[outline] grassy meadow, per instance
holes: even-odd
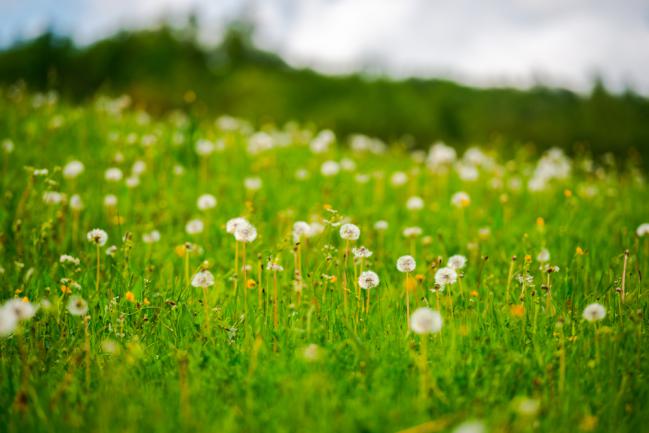
[[[103,99],[79,106],[66,105],[51,94],[31,94],[17,88],[4,90],[0,102],[1,176],[0,241],[0,432],[473,432],[649,432],[649,339],[647,334],[649,246],[649,196],[639,160],[581,153],[569,156],[557,148],[543,153],[527,145],[508,150],[487,144],[460,150],[437,143],[418,150],[364,136],[341,137],[303,125],[252,125],[241,119],[196,117],[179,111],[158,119],[130,107],[127,99]]]

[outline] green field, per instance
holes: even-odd
[[[539,155],[526,146],[510,150],[472,147],[464,154],[438,143],[424,152],[362,136],[337,137],[292,123],[252,125],[240,119],[196,117],[178,111],[160,119],[126,106],[126,100],[99,99],[82,106],[68,106],[53,95],[35,95],[16,88],[3,90],[0,102],[1,177],[0,242],[0,432],[438,432],[649,432],[649,339],[647,335],[649,248],[649,196],[639,160],[616,160],[606,155],[566,154],[556,149]],[[413,272],[399,272],[396,260],[410,254],[417,262]],[[410,314],[422,306],[440,312],[442,327],[423,312],[410,321]],[[361,230],[358,240],[341,239],[350,222]],[[586,315],[584,309],[594,302],[604,307],[606,316]],[[371,269],[380,280],[375,288],[360,288],[376,280],[358,277]],[[108,240],[89,237],[91,229],[105,230]],[[233,235],[228,220],[245,217]]]

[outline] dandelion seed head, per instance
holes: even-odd
[[[457,274],[456,270],[450,267],[444,267],[437,270],[434,278],[437,285],[443,286],[453,284],[457,281]]]
[[[457,270],[463,269],[466,265],[467,261],[466,257],[462,255],[453,255],[448,259],[447,266],[452,269]]]
[[[87,233],[87,237],[88,241],[95,244],[100,246],[104,246],[108,239],[108,235],[105,231],[101,229],[95,228]]]
[[[337,175],[340,171],[340,165],[338,162],[329,160],[331,161],[325,161],[321,166],[321,174],[326,177],[331,177]]]
[[[342,225],[339,231],[340,237],[345,240],[352,240],[354,241],[360,238],[360,228],[352,223],[347,223]]]
[[[413,211],[418,211],[424,208],[424,201],[421,197],[415,196],[408,198],[406,205],[407,209]]]
[[[421,307],[414,311],[410,319],[410,326],[412,331],[421,335],[441,332],[443,321],[440,313],[427,307]]]
[[[598,303],[592,303],[585,307],[583,313],[583,317],[586,321],[591,322],[595,322],[604,319],[606,315],[606,311],[605,307]]]
[[[67,305],[67,309],[70,314],[74,316],[82,316],[87,314],[88,310],[88,304],[84,299],[79,296],[74,295],[70,297]]]
[[[200,219],[192,219],[186,223],[185,228],[186,233],[190,235],[194,235],[202,233],[204,230],[204,224],[202,220]]]
[[[217,199],[211,194],[203,194],[197,198],[197,208],[202,211],[212,209],[216,207],[217,203]]]
[[[205,288],[210,287],[214,285],[215,281],[213,274],[207,270],[201,270],[193,276],[191,283],[193,287],[201,288]]]
[[[116,167],[111,167],[106,170],[104,176],[106,181],[111,182],[117,182],[121,181],[123,177],[123,173],[122,170]]]
[[[375,272],[371,271],[365,271],[360,274],[358,281],[359,285],[362,289],[368,290],[378,286],[380,281],[379,277]]]
[[[226,225],[226,229],[227,233],[234,234],[238,226],[248,224],[250,223],[244,218],[242,217],[237,217],[231,219],[227,221]]]
[[[470,205],[471,201],[470,196],[465,192],[461,191],[456,193],[451,197],[451,204],[456,207],[459,208],[464,208]]]
[[[352,248],[352,254],[357,258],[368,258],[372,256],[373,252],[364,246],[359,246],[361,247],[356,247]]]
[[[63,171],[63,177],[67,179],[73,179],[77,177],[84,172],[85,168],[84,164],[81,161],[75,160],[69,162],[64,166]]]
[[[243,224],[238,225],[234,233],[234,236],[237,241],[249,243],[254,241],[257,237],[257,231],[254,226],[249,223]]]
[[[408,255],[404,255],[397,259],[396,266],[399,272],[405,273],[409,273],[414,271],[416,267],[416,261],[412,256]]]

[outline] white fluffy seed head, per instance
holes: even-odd
[[[371,271],[365,271],[360,274],[358,282],[360,287],[363,289],[368,290],[378,286],[380,281],[379,277],[375,272]]]
[[[351,223],[347,223],[342,225],[340,229],[340,237],[345,240],[357,240],[360,236],[360,231],[359,227]]]
[[[448,259],[447,266],[455,270],[463,269],[465,267],[467,260],[465,256],[461,255],[453,255]]]
[[[458,208],[462,208],[466,207],[470,205],[471,201],[470,196],[465,192],[461,191],[454,194],[453,195],[451,199],[451,204],[456,207]]]
[[[79,296],[74,295],[70,297],[67,305],[67,309],[70,314],[76,316],[81,316],[85,315],[88,311],[88,304],[84,299]]]
[[[87,233],[87,237],[88,241],[95,244],[100,246],[104,246],[108,239],[108,234],[104,230],[95,228]]]
[[[457,272],[453,268],[449,267],[443,267],[438,270],[435,274],[435,281],[437,285],[444,286],[450,284],[454,284],[457,280]]]
[[[191,283],[193,287],[202,288],[206,288],[214,285],[214,277],[210,271],[206,270],[202,270],[195,274],[192,279]]]
[[[583,312],[583,317],[586,321],[591,322],[595,322],[604,319],[606,315],[606,311],[605,307],[598,303],[592,303],[585,308]]]
[[[197,206],[199,210],[207,210],[215,208],[217,204],[217,201],[215,197],[211,194],[202,194],[197,200]]]
[[[204,229],[204,224],[202,220],[198,219],[193,219],[189,221],[188,221],[185,227],[186,233],[191,235],[198,234],[202,233]]]
[[[641,237],[645,236],[649,234],[649,223],[644,223],[640,225],[639,225],[636,231],[637,236]]]
[[[420,334],[428,334],[441,332],[443,321],[440,313],[427,307],[421,307],[414,311],[410,320],[410,326],[413,332]]]
[[[245,243],[253,242],[257,236],[257,232],[254,226],[249,223],[245,224],[238,225],[234,233],[235,239],[240,242],[247,242]]]
[[[226,226],[226,231],[231,234],[234,234],[238,226],[241,225],[249,224],[249,223],[245,218],[241,217],[237,217],[231,219],[227,221]]]
[[[416,267],[416,261],[411,255],[405,255],[398,258],[396,264],[398,271],[405,273],[413,272]]]

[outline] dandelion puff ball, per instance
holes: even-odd
[[[68,312],[72,315],[76,316],[80,316],[85,315],[88,311],[88,304],[84,299],[80,297],[75,295],[76,296],[71,296],[68,302],[67,307]]]
[[[411,317],[410,324],[412,331],[419,335],[437,333],[441,331],[443,322],[442,318],[439,312],[433,310],[427,307],[421,307],[414,311]]]
[[[249,224],[249,223],[245,218],[241,217],[237,217],[231,219],[227,221],[226,226],[226,231],[231,234],[234,234],[238,226],[243,225]]]
[[[104,230],[98,229],[93,229],[87,233],[87,237],[88,241],[95,244],[100,246],[104,246],[106,243],[108,239],[108,235],[107,234]]]
[[[357,240],[360,236],[360,231],[359,227],[353,224],[348,223],[341,226],[340,231],[340,237],[345,240]]]
[[[465,267],[467,260],[465,256],[459,255],[453,255],[448,259],[447,266],[455,270],[463,269]]]
[[[649,223],[643,223],[636,229],[636,233],[638,237],[642,237],[648,235],[649,233]]]
[[[199,234],[203,232],[204,228],[204,224],[202,220],[198,219],[193,219],[188,222],[185,227],[186,232],[191,235],[195,234]]]
[[[463,208],[468,206],[471,202],[470,196],[465,192],[460,191],[452,195],[451,201],[452,205],[458,208]]]
[[[257,231],[256,231],[255,227],[248,223],[249,224],[244,224],[237,226],[237,227],[234,233],[235,239],[240,242],[252,242],[256,239],[257,235]]]
[[[583,312],[583,317],[586,321],[591,322],[595,322],[604,319],[606,315],[606,311],[605,307],[598,303],[592,303],[585,308]]]
[[[215,280],[213,275],[210,271],[206,270],[202,270],[194,275],[192,279],[191,283],[193,287],[202,288],[206,288],[214,285]]]
[[[435,274],[435,282],[441,286],[444,286],[450,284],[454,284],[457,280],[457,272],[453,268],[449,267],[445,267],[439,269]]]
[[[209,194],[202,194],[197,200],[197,206],[199,210],[207,210],[215,208],[217,204],[217,200],[216,199],[213,195]]]
[[[413,257],[409,255],[405,255],[398,258],[396,265],[398,271],[403,273],[410,272],[414,271],[416,267],[416,262]]]
[[[368,290],[378,286],[380,281],[379,277],[375,272],[371,271],[365,271],[360,274],[360,276],[358,281],[360,288]]]

